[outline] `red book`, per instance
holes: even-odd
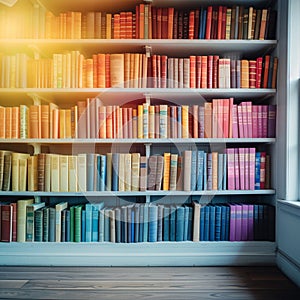
[[[1,210],[1,241],[4,242],[11,242],[12,240],[12,223],[13,207],[9,204],[4,204],[0,206]]]
[[[152,20],[152,38],[155,39],[157,38],[157,8],[152,6],[151,8]]]
[[[162,8],[161,26],[161,38],[163,39],[167,39],[168,37],[168,8]]]
[[[211,34],[210,38],[213,39],[217,39],[218,20],[218,7],[213,7],[212,16]]]
[[[12,209],[13,207],[12,222],[12,241],[15,242],[17,241],[17,203],[11,203]]]
[[[116,39],[120,39],[121,37],[121,27],[120,14],[114,14],[113,23],[113,38]],[[123,29],[122,34],[124,39],[125,34],[124,29],[125,29],[124,27],[124,23],[123,25]]]
[[[256,87],[257,89],[261,88],[261,84],[262,68],[262,57],[258,57],[256,60]]]
[[[263,73],[263,77],[262,88],[267,88],[268,86],[268,79],[270,63],[270,55],[266,55],[264,60]]]
[[[155,88],[159,87],[157,85],[157,55],[153,55],[151,58],[152,64],[152,86],[150,87]]]
[[[196,56],[190,56],[190,88],[196,88]]]
[[[136,7],[135,19],[134,17],[135,23],[135,38],[138,39],[140,38],[140,34],[139,30],[140,24],[140,9],[138,4]]]
[[[110,88],[111,87],[111,83],[110,66],[110,54],[105,54],[105,86],[106,88]]]
[[[126,39],[128,34],[127,35],[128,26],[127,21],[128,23],[127,17],[127,13],[125,12],[120,12],[119,23],[120,21],[119,30],[120,30],[119,34],[119,38],[122,39]],[[114,18],[114,23],[116,23],[116,21]],[[115,32],[115,27],[114,30]]]
[[[160,55],[156,55],[157,63],[156,62],[157,70],[157,77],[156,75],[157,81],[157,87],[160,88],[161,88],[161,57]]]
[[[207,73],[208,61],[208,57],[206,56],[201,56],[201,88],[207,89],[205,88],[207,88]]]
[[[189,26],[188,33],[189,31],[188,38],[190,39],[194,39],[195,23],[195,12],[193,9],[191,12],[190,10],[189,17]]]
[[[163,55],[161,57],[161,88],[167,88],[167,56]]]
[[[131,12],[126,12],[126,21],[125,38],[128,39],[132,39],[133,37],[133,13]]]
[[[207,13],[206,28],[205,39],[210,39],[211,37],[212,20],[213,7],[211,6],[210,5],[207,9]]]
[[[211,55],[208,56],[207,73],[207,88],[213,88],[213,56]]]
[[[223,11],[223,6],[219,6],[218,9],[218,20],[217,35],[217,39],[222,39],[222,27]]]
[[[223,6],[222,15],[222,26],[221,39],[225,39],[226,37],[226,23],[227,11],[227,7],[225,6]]]
[[[201,88],[201,59],[202,61],[201,56],[196,56],[196,89]]]
[[[215,56],[217,55],[213,56],[213,81],[212,88],[218,88],[218,66],[219,56]]]
[[[162,37],[162,8],[157,8],[157,27],[156,29],[157,39],[161,39]]]

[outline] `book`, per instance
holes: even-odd
[[[25,242],[26,240],[26,207],[31,204],[33,204],[34,200],[33,199],[30,199],[26,200],[18,200],[17,203],[17,241],[20,242]]]

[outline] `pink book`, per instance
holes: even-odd
[[[217,138],[218,136],[218,107],[218,99],[213,99],[212,102],[212,138]]]
[[[229,148],[226,150],[227,156],[227,182],[228,190],[235,190],[235,169],[234,152],[234,148]]]
[[[223,104],[223,137],[225,138],[229,138],[229,127],[230,115],[229,117],[230,109],[230,103],[229,99],[224,99],[222,100]]]
[[[236,210],[236,206],[233,204],[229,204],[230,209],[230,213],[229,230],[229,241],[236,241]]]
[[[254,148],[249,148],[249,190],[254,190],[255,188],[255,155],[256,149]]]
[[[232,107],[232,138],[237,138],[239,137],[238,126],[238,116],[237,109],[238,109],[236,104],[235,103]]]
[[[219,99],[218,102],[217,107],[217,136],[218,138],[222,138],[225,137],[224,134],[224,101],[223,99]]]
[[[265,189],[265,183],[266,167],[266,152],[261,152],[261,158],[260,162],[261,160],[260,169],[260,189]]]
[[[228,134],[229,138],[232,138],[233,136],[233,104],[234,100],[233,98],[229,98],[229,122],[228,127],[229,125]],[[235,116],[237,117],[237,112]]]
[[[241,222],[241,240],[243,241],[247,241],[248,239],[248,211],[249,209],[247,204],[242,204],[241,207],[242,207]]]
[[[247,109],[247,113],[248,129],[248,136],[249,138],[253,138],[252,125],[252,103],[251,101],[247,101],[246,104]]]
[[[243,148],[238,148],[239,156],[239,162],[240,180],[240,190],[245,190],[245,164],[245,149]]]
[[[245,190],[249,190],[249,148],[245,148],[244,153],[245,151],[245,157],[244,166],[245,170],[244,174],[245,186]]]
[[[241,241],[242,239],[242,205],[236,204],[235,205],[236,209],[235,214],[236,212],[235,221],[235,240],[237,241]]]
[[[243,128],[244,138],[249,138],[248,129],[248,123],[247,110],[247,106],[246,102],[242,102],[241,104],[242,108],[242,112]]]
[[[256,137],[261,138],[262,138],[262,105],[258,105],[257,123],[258,125],[257,124],[258,132],[258,136]]]
[[[257,118],[258,114],[258,106],[256,105],[252,105],[252,134],[253,138],[258,138],[258,122]]]
[[[239,134],[239,138],[244,138],[243,120],[242,108],[241,104],[237,106],[238,118],[238,124]]]
[[[262,136],[263,138],[267,138],[267,134],[268,130],[267,125],[268,127],[268,105],[262,105]]]
[[[249,241],[253,241],[254,239],[254,207],[251,203],[249,206],[248,204],[248,239]]]
[[[235,186],[236,190],[240,190],[240,176],[239,159],[239,153],[238,148],[234,148],[234,158],[235,174]]]

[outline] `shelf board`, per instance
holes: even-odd
[[[276,244],[273,242],[262,241],[244,242],[229,242],[167,242],[145,243],[112,243],[108,242],[102,243],[34,243],[0,243],[0,259],[2,265],[41,266],[140,266],[204,266],[227,265],[235,266],[252,265],[274,265]]]
[[[207,40],[195,39],[193,40],[183,39],[97,39],[0,39],[1,44],[0,48],[4,50],[11,50],[24,51],[29,54],[35,51],[46,57],[51,57],[53,53],[59,53],[68,50],[78,50],[82,53],[87,56],[98,53],[116,53],[134,52],[145,53],[145,46],[151,47],[151,53],[154,54],[184,57],[192,55],[219,55],[237,59],[240,59],[246,56],[255,57],[264,55],[276,47],[278,40]]]
[[[111,104],[122,105],[143,98],[148,95],[154,99],[157,99],[166,101],[173,105],[180,105],[185,104],[188,99],[190,105],[203,103],[214,98],[228,98],[233,97],[237,100],[243,100],[248,99],[261,101],[266,98],[273,97],[276,93],[276,89],[198,89],[180,88],[176,89],[170,88],[109,88],[105,89],[97,88],[67,88],[63,89],[51,88],[0,88],[0,103],[5,105],[4,101],[7,101],[7,97],[10,96],[10,105],[25,104],[30,105],[30,97],[37,96],[46,102],[53,102],[59,105],[68,105],[75,104],[77,101],[95,97],[99,97],[104,105],[113,105]]]
[[[258,144],[273,143],[277,142],[275,138],[229,138],[225,139],[221,138],[195,138],[179,139],[175,139],[169,138],[171,139],[0,139],[0,143],[5,144],[44,144],[42,145],[51,144],[117,144],[168,144],[238,144],[253,143]]]
[[[139,191],[135,192],[131,191],[122,192],[118,191],[109,191],[77,192],[46,192],[16,191],[0,191],[0,196],[26,196],[30,197],[43,196],[55,196],[78,197],[118,197],[129,196],[133,197],[146,196],[170,196],[174,197],[179,196],[208,196],[231,195],[274,195],[276,190],[268,189],[263,190],[226,190],[218,191],[220,190],[198,191],[143,191],[145,192]]]

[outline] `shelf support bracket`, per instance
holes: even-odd
[[[152,47],[148,45],[145,46],[146,57],[149,58],[151,55],[152,51]]]
[[[35,93],[27,93],[27,94],[33,101],[33,105],[41,105],[41,99],[39,95]]]
[[[34,155],[40,154],[41,152],[41,144],[37,143],[31,143],[28,145],[32,146],[34,151],[33,152]]]

